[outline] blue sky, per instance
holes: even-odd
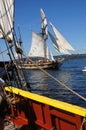
[[[84,52],[85,54],[86,50],[86,0],[33,0],[35,1],[29,0],[15,0],[15,18],[14,23],[15,21],[15,28],[17,32],[17,27],[20,26],[21,30],[24,51],[28,54],[30,46],[31,40],[31,31],[33,30],[39,32],[41,31],[40,24],[41,20],[40,15],[40,9],[41,7],[44,11],[46,15],[48,22],[50,22],[51,21],[60,32],[71,44],[77,51]],[[56,55],[58,54],[52,48],[53,54]],[[47,40],[48,44],[51,46],[50,44],[52,44],[50,40]],[[49,30],[51,30],[50,26],[49,25]]]
[[[40,24],[41,20],[40,15],[40,9],[41,7],[44,11],[46,15],[48,22],[51,21],[60,32],[71,44],[74,48],[81,52],[82,50],[82,53],[86,51],[86,14],[86,0],[33,0],[35,1],[29,0],[15,0],[15,24],[17,28],[18,24],[21,28],[22,37],[23,41],[23,47],[26,53],[28,53],[30,47],[31,39],[31,31],[33,30],[38,32],[42,31],[40,29]],[[49,39],[48,44],[51,44],[51,42]],[[55,53],[57,52],[53,51],[55,55],[57,54]],[[50,26],[49,25],[49,30],[51,30]]]

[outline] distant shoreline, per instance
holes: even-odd
[[[74,54],[70,55],[64,55],[54,56],[55,59],[60,58],[64,58],[66,60],[79,59],[86,59],[86,54]],[[0,67],[4,67],[4,64],[8,64],[10,62],[8,61],[0,61]]]
[[[74,54],[70,55],[66,55],[54,56],[56,58],[65,58],[65,60],[78,59],[85,59],[86,58],[86,54]]]

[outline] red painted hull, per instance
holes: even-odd
[[[16,94],[18,101],[17,101],[11,105],[10,106],[11,113],[10,113],[12,118],[9,119],[17,126],[27,127],[28,130],[29,126],[30,126],[31,129],[36,130],[36,129],[43,130],[80,130],[80,128],[83,128],[83,130],[86,130],[86,123],[83,123],[83,121],[84,117],[61,109],[53,107],[53,106],[39,102],[35,100],[33,100],[29,98],[30,99],[17,95]]]

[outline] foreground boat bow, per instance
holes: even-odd
[[[86,122],[84,121],[85,119],[86,113],[86,109],[84,108],[79,107],[75,105],[70,104],[56,100],[42,96],[41,96],[37,94],[33,94],[33,93],[18,89],[19,88],[12,88],[10,90],[10,88],[6,87],[5,89],[8,93],[12,94],[13,91],[17,100],[11,105],[10,106],[12,116],[11,121],[12,121],[16,124],[14,125],[21,126],[22,124],[22,128],[24,126],[29,126],[30,124],[30,123],[34,125],[30,126],[38,129],[41,130],[61,130],[79,130],[81,129],[86,130]],[[11,91],[11,90],[12,89],[12,92]]]
[[[6,85],[0,84],[0,89],[3,91],[0,91],[0,99],[1,97],[0,104],[0,130],[5,130],[9,129],[10,130],[83,130],[81,129],[86,130],[86,109],[81,107],[70,104],[56,100],[43,96],[41,96],[27,91],[31,91],[30,85],[28,83],[26,79],[26,76],[23,70],[18,68],[19,67],[16,61],[16,63],[15,64],[16,59],[14,54],[15,50],[19,57],[19,55],[23,55],[23,52],[20,46],[20,42],[18,42],[14,28],[14,0],[9,0],[8,2],[5,0],[0,0],[0,39],[4,39],[6,47],[6,50],[8,53],[10,60],[9,66],[7,68],[4,64],[4,68],[7,74],[7,78],[8,79],[4,78]],[[44,26],[42,23],[42,35],[44,42],[48,38],[44,37],[47,36],[47,27],[44,31],[44,28],[47,24],[43,11],[41,10],[42,15],[45,22]],[[57,81],[54,77],[50,76],[50,74],[46,72],[46,74],[56,81]],[[56,39],[54,38],[53,40],[57,46],[55,47],[59,46],[56,43]],[[68,44],[65,46],[65,50],[67,46],[68,50],[70,48]],[[41,38],[36,35],[34,36],[39,38],[38,39],[38,40]],[[65,41],[62,37],[60,41]],[[57,32],[55,28],[54,29],[54,30],[57,35]],[[0,53],[2,54],[6,51],[4,51]],[[8,71],[12,72],[13,73],[8,73]],[[62,50],[61,46],[59,50]],[[46,50],[43,52],[47,52],[47,48]],[[7,125],[10,124],[9,128]],[[47,46],[43,46],[44,48]],[[18,60],[22,61],[20,59],[20,58]],[[7,126],[6,129],[5,128],[5,126]],[[46,53],[45,56],[47,56]],[[8,87],[5,86],[8,85]],[[72,92],[74,92],[73,89]],[[14,86],[16,87],[11,87]]]

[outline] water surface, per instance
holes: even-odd
[[[78,105],[85,107],[86,107],[86,102],[81,99],[74,94],[72,93],[68,90],[60,85],[55,81],[53,80],[49,77],[43,72],[42,72],[39,70],[27,70],[26,73],[27,79],[29,82],[30,83],[32,92],[47,96],[48,97],[52,97],[50,98],[57,99],[63,101],[64,101]],[[76,60],[71,60],[65,61],[63,65],[61,66],[59,70],[46,70],[57,79],[61,81],[67,85],[69,87],[81,95],[85,97],[86,97],[86,72],[83,72],[82,70],[86,65],[86,59],[80,59]]]

